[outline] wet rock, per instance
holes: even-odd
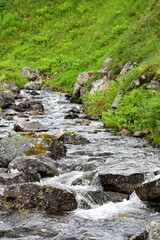
[[[145,183],[141,186],[139,186],[139,187],[135,189],[136,193],[141,200],[144,201],[154,201],[158,203],[159,203],[160,195],[160,179],[155,180],[150,182]]]
[[[16,170],[18,170],[20,172],[28,172],[33,170],[37,172],[41,175],[42,178],[48,176],[53,176],[58,175],[57,167],[55,161],[52,159],[46,154],[38,154],[40,155],[32,156],[24,156],[15,158],[14,160],[9,163],[8,170],[9,172],[13,172]]]
[[[103,187],[105,191],[110,191],[123,193],[130,194],[144,181],[144,174],[142,173],[137,173],[125,175],[113,174],[108,173],[104,174],[99,173],[99,177],[101,184]]]
[[[14,97],[9,93],[3,93],[5,94],[1,93],[0,94],[0,108],[5,109],[12,107],[14,104],[15,106],[15,97]]]
[[[108,201],[117,202],[121,202],[125,199],[128,199],[129,195],[127,194],[120,193],[116,192],[106,192],[99,190],[95,191],[89,191],[88,193],[93,200],[95,204],[99,204],[102,205],[106,202]]]
[[[137,236],[133,236],[128,239],[130,240],[147,240],[148,239],[147,236],[147,232],[145,231]]]
[[[0,142],[0,167],[8,167],[8,165],[11,161],[17,157],[20,157],[24,155],[27,156],[36,156],[40,154],[44,154],[48,152],[50,158],[55,159],[55,160],[63,156],[65,156],[66,152],[66,148],[62,143],[58,142],[54,136],[46,134],[37,135],[35,134],[27,133],[25,134],[18,134],[11,137],[7,137],[2,139]]]
[[[74,195],[70,192],[56,187],[44,186],[39,185],[31,183],[23,183],[25,184],[13,185],[11,186],[6,189],[5,190],[3,194],[2,201],[3,204],[6,209],[23,209],[42,210],[48,211],[51,213],[60,214],[65,211],[71,211],[76,209],[77,207],[77,203]]]
[[[39,93],[34,90],[33,90],[30,94],[34,96],[39,95],[41,94]]]
[[[9,137],[11,134],[9,132],[5,131],[0,131],[0,140],[5,137]]]
[[[25,100],[17,105],[16,108],[17,111],[22,112],[29,110],[39,110],[41,112],[45,111],[44,110],[44,108],[41,102],[36,101],[31,99],[32,100],[27,100],[29,99]]]
[[[23,89],[28,90],[39,90],[40,89],[39,85],[37,85],[34,81],[33,83],[32,81],[28,83],[23,86]]]
[[[79,106],[75,107],[68,111],[68,113],[83,113],[85,108],[85,106],[83,105],[81,106]]]
[[[35,121],[36,122],[32,122],[24,120],[18,120],[14,126],[14,130],[18,132],[41,132],[48,131],[48,130],[44,125],[39,122]]]
[[[89,142],[87,139],[82,136],[77,134],[73,132],[68,132],[64,134],[60,139],[62,141],[64,142],[62,143],[69,144],[77,145],[82,144],[88,144]]]
[[[75,119],[79,117],[77,114],[73,113],[72,114],[68,114],[63,118],[68,119]]]
[[[132,136],[132,135],[131,131],[128,130],[124,128],[125,129],[123,129],[118,133],[119,135],[128,136]]]
[[[40,181],[40,175],[35,171],[29,171],[25,173],[20,172],[14,173],[1,173],[0,176],[0,183],[7,185],[9,185],[17,183],[34,182]]]
[[[109,88],[110,85],[108,80],[107,77],[103,77],[103,78],[92,82],[91,87],[90,93],[92,94],[96,92],[97,90],[102,91],[103,91]]]

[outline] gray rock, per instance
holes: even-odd
[[[39,90],[40,89],[39,84],[38,86],[35,82],[31,81],[32,82],[26,83],[23,87],[23,89],[28,90]]]
[[[58,131],[55,135],[55,136],[58,140],[64,137],[65,134],[63,130]]]
[[[0,140],[5,137],[9,137],[11,134],[9,132],[5,131],[0,131]]]
[[[30,110],[39,110],[41,112],[45,111],[44,110],[44,108],[41,102],[33,100],[34,99],[27,99],[17,105],[16,108],[17,111],[22,112]]]
[[[31,122],[24,120],[18,120],[14,126],[14,130],[18,132],[41,132],[48,131],[48,130],[44,125],[39,122],[35,121],[36,122]]]
[[[2,201],[3,204],[6,209],[25,209],[40,210],[44,210],[54,214],[54,213],[59,214],[60,214],[65,211],[71,211],[76,209],[77,207],[77,203],[74,195],[69,191],[64,190],[56,187],[44,186],[39,185],[31,183],[23,183],[25,184],[13,185],[11,186],[6,189],[5,190],[3,194]]]
[[[80,73],[77,79],[78,84],[83,87],[84,86],[84,82],[85,83],[93,77],[94,73],[93,71],[88,71]]]
[[[133,66],[130,60],[129,62],[125,64],[122,70],[119,75],[120,77],[124,77],[127,72],[133,68]]]
[[[103,91],[109,88],[110,86],[109,82],[107,78],[108,77],[103,77],[103,78],[92,82],[91,87],[90,93],[92,94],[96,92],[97,90],[102,91]]]
[[[120,193],[131,194],[144,180],[144,174],[142,173],[137,173],[125,175],[105,173],[103,174],[99,173],[99,177],[101,184],[103,187],[105,191],[119,192]]]
[[[110,79],[111,81],[112,76],[111,71],[110,71],[107,69],[110,62],[111,62],[112,58],[110,57],[109,57],[105,59],[102,66],[100,70],[98,70],[98,73],[102,74],[101,75],[101,77],[107,76],[109,80]]]
[[[69,144],[77,145],[82,144],[88,144],[89,142],[87,139],[80,135],[73,132],[68,132],[64,134],[60,139],[62,141],[64,142],[62,143]]]
[[[8,167],[8,164],[17,157],[26,156],[36,156],[40,154],[45,154],[48,152],[50,157],[53,159],[57,159],[63,156],[65,156],[66,152],[66,147],[61,143],[56,140],[53,135],[44,134],[38,135],[34,134],[30,134],[26,133],[28,134],[23,134],[19,135],[19,134],[9,137],[3,138],[0,142],[0,167]]]
[[[8,170],[9,172],[13,172],[16,170],[18,170],[20,172],[26,172],[34,170],[34,171],[38,172],[41,176],[41,177],[52,176],[58,175],[58,173],[55,161],[46,154],[38,154],[40,155],[32,156],[24,156],[15,158],[14,160],[9,163]]]
[[[73,98],[78,99],[80,96],[80,91],[81,87],[76,81],[72,95]]]
[[[115,109],[118,108],[120,101],[122,97],[122,95],[120,94],[118,94],[112,104],[111,107]]]
[[[22,69],[24,75],[27,76],[28,79],[31,80],[31,81],[36,79],[37,75],[34,70],[29,67],[24,67],[23,70]]]
[[[20,174],[20,172],[14,173],[1,173],[0,176],[0,183],[7,185],[9,185],[17,183],[34,182],[40,181],[40,177],[38,173],[35,171],[29,171],[25,173],[21,172]]]

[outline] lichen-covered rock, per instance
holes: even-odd
[[[84,82],[85,83],[93,77],[94,73],[93,71],[85,71],[87,72],[83,72],[78,75],[77,81],[79,85],[83,87],[84,86]]]
[[[44,125],[37,121],[33,122],[28,121],[24,120],[18,120],[14,126],[14,130],[18,132],[41,132],[48,131],[48,130]]]
[[[9,172],[13,172],[16,170],[18,170],[20,172],[26,172],[34,170],[34,171],[38,172],[41,176],[41,177],[52,176],[58,175],[58,173],[55,161],[45,154],[38,154],[40,155],[32,156],[24,156],[15,158],[14,160],[9,163],[8,170]]]
[[[76,209],[77,207],[77,203],[74,195],[69,191],[55,187],[47,186],[43,185],[43,186],[31,183],[23,183],[25,184],[13,185],[11,186],[6,189],[3,194],[2,201],[3,204],[6,209],[23,209],[42,210],[48,211],[51,213],[60,214],[65,211],[71,211]]]
[[[136,173],[125,175],[105,173],[99,173],[99,177],[101,184],[106,192],[107,191],[117,192],[131,194],[144,180],[144,174],[142,173]]]
[[[65,156],[66,152],[66,148],[62,143],[58,142],[54,136],[46,134],[37,135],[35,134],[27,133],[25,134],[18,134],[11,137],[7,137],[2,139],[0,142],[0,167],[8,167],[8,165],[11,161],[17,157],[24,156],[22,155],[29,156],[36,156],[40,154],[45,154],[47,151],[52,159],[56,159],[60,157]]]

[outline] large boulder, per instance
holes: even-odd
[[[77,203],[74,195],[69,191],[60,188],[48,186],[43,186],[31,183],[23,183],[25,184],[13,185],[11,186],[6,189],[3,194],[2,201],[3,204],[6,209],[16,209],[14,210],[22,209],[43,210],[48,211],[51,213],[60,214],[65,211],[71,211],[76,209],[77,207]]]
[[[44,111],[44,108],[41,102],[33,100],[34,99],[27,99],[17,105],[16,108],[17,111],[22,112],[30,110],[37,110],[37,109],[42,112]]]
[[[55,162],[52,158],[47,155],[49,154],[38,154],[40,155],[32,156],[23,156],[15,158],[14,160],[9,163],[8,170],[9,172],[13,172],[17,170],[20,172],[26,172],[34,170],[34,171],[38,172],[41,176],[41,177],[52,176],[58,175],[57,167]]]
[[[24,120],[20,120],[22,119],[18,120],[14,126],[14,130],[18,132],[43,132],[48,131],[48,127],[47,129],[44,125],[37,121],[32,122]]]
[[[103,187],[105,191],[119,192],[122,193],[131,194],[144,180],[144,175],[145,174],[141,173],[125,174],[125,175],[106,173],[99,173],[99,177],[101,184]]]
[[[110,85],[108,80],[107,77],[103,77],[103,78],[92,82],[91,87],[90,93],[92,94],[96,92],[98,90],[103,91],[109,88]]]
[[[25,133],[27,134],[18,134],[11,137],[7,137],[2,139],[0,142],[0,167],[8,167],[8,164],[17,157],[20,157],[24,155],[27,156],[36,156],[40,154],[44,154],[48,153],[51,158],[55,160],[58,158],[65,156],[66,152],[66,148],[62,143],[58,142],[54,136],[46,134],[37,135],[35,134]]]

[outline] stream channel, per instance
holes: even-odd
[[[120,174],[126,173],[147,172],[146,181],[152,179],[154,170],[160,172],[160,149],[155,147],[144,139],[131,137],[121,136],[111,129],[105,129],[102,122],[84,119],[84,113],[80,114],[78,119],[63,119],[68,111],[74,107],[78,107],[82,106],[77,104],[72,104],[65,98],[65,94],[61,93],[41,91],[39,95],[31,97],[42,102],[45,110],[45,114],[40,116],[29,116],[30,121],[37,120],[49,128],[48,134],[55,134],[61,129],[68,132],[74,131],[89,140],[90,144],[78,145],[66,144],[67,150],[67,155],[57,161],[59,176],[41,179],[41,184],[52,185],[69,189],[75,193],[78,204],[77,211],[68,212],[61,216],[48,215],[44,213],[34,213],[30,212],[27,214],[0,212],[0,229],[3,230],[26,231],[27,234],[18,239],[46,239],[59,240],[66,239],[71,240],[127,240],[133,235],[137,235],[144,231],[147,224],[153,220],[160,220],[160,214],[147,207],[146,203],[142,202],[133,192],[128,200],[125,199],[121,202],[102,201],[100,195],[103,190],[98,180],[98,173],[105,172]],[[13,127],[17,119],[15,117],[13,122],[2,119],[2,123],[7,127],[1,127],[1,130],[6,130],[13,134],[15,133]],[[23,98],[31,98],[30,91],[22,91]],[[7,239],[17,239],[12,233],[10,236],[1,238],[2,240]],[[89,122],[83,125],[84,120]],[[17,103],[21,101],[17,99]]]

